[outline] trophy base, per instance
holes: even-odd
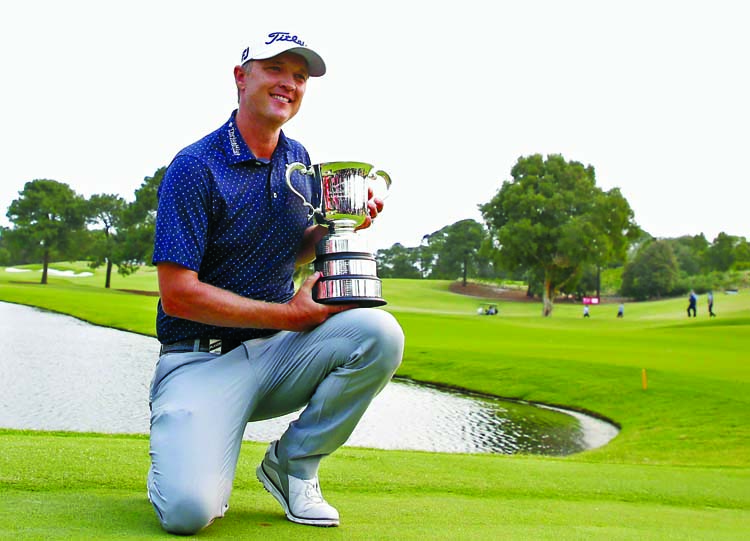
[[[357,304],[362,307],[373,307],[385,305],[386,301],[381,297],[382,291],[381,281],[377,277],[353,276],[322,277],[316,284],[313,291],[313,297],[316,302],[323,304]]]
[[[367,308],[383,306],[388,302],[381,298],[359,297],[337,297],[339,298],[317,299],[315,300],[321,304],[333,305],[356,304],[363,308]]]

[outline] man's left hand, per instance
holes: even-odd
[[[378,215],[383,209],[384,205],[383,200],[373,197],[373,193],[372,188],[368,188],[368,200],[367,204],[368,214],[365,221],[356,229],[358,230],[367,228],[371,226],[372,222]]]

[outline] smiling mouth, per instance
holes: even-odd
[[[272,94],[271,97],[276,100],[285,103],[291,103],[291,99],[287,98],[287,97],[276,94]]]

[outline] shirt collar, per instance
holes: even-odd
[[[237,110],[235,109],[232,113],[229,119],[220,130],[220,138],[223,149],[229,163],[234,164],[250,161],[255,162],[264,162],[268,161],[256,158],[244,140],[236,124],[236,118]],[[280,150],[288,149],[289,141],[281,130],[277,147],[274,152],[274,156]]]

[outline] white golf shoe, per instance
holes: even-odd
[[[276,442],[272,442],[269,446],[263,460],[256,470],[257,477],[267,491],[279,501],[288,519],[293,522],[308,525],[327,527],[339,525],[339,514],[337,510],[325,501],[320,490],[319,482],[317,476],[311,479],[301,479],[285,473],[279,465],[276,453]]]

